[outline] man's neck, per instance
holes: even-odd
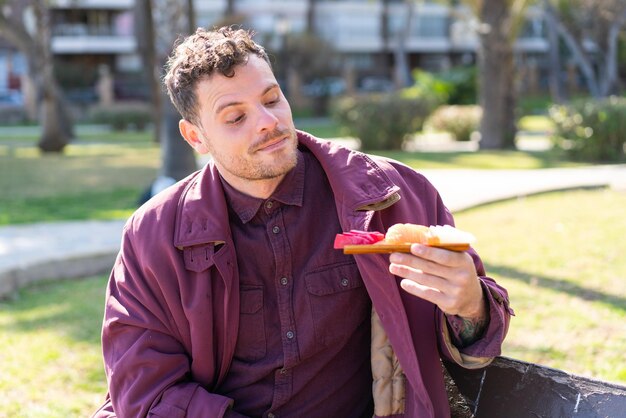
[[[274,192],[285,176],[285,174],[281,175],[281,176],[269,179],[251,180],[242,179],[220,169],[220,173],[226,182],[235,189],[240,192],[256,198],[265,199],[269,198]]]

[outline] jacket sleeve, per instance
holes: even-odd
[[[509,305],[508,293],[505,289],[496,283],[496,281],[486,275],[484,266],[479,256],[473,248],[469,252],[472,257],[484,294],[489,314],[489,322],[481,338],[464,348],[457,348],[453,343],[444,313],[437,308],[436,317],[440,350],[442,355],[446,358],[453,361],[466,368],[477,368],[486,366],[497,356],[501,354],[501,347],[508,330],[510,319],[513,312]],[[451,214],[445,206],[437,192],[437,216],[439,224],[449,224],[454,225],[454,220]]]
[[[107,291],[102,336],[104,361],[109,390],[110,405],[101,409],[99,416],[110,416],[110,409],[114,410],[113,416],[124,417],[222,417],[233,403],[231,399],[208,391],[191,377],[190,357],[167,306],[175,298],[163,291],[154,271],[139,262],[127,230],[125,230],[121,249],[110,277]]]
[[[440,355],[445,358],[468,368],[477,368],[485,366],[491,362],[493,358],[501,354],[501,347],[508,330],[510,319],[513,312],[509,307],[508,292],[486,274],[483,263],[473,248],[469,252],[473,259],[488,306],[488,310],[490,317],[489,323],[481,338],[472,344],[460,349],[453,344],[445,315],[439,308],[435,306],[435,323],[439,347]],[[403,198],[400,202],[405,201],[394,212],[393,218],[387,219],[387,223],[396,222],[413,222],[422,224],[455,225],[454,217],[445,205],[437,189],[432,185],[428,179],[411,168],[403,164],[392,162],[394,169],[388,171],[403,192]]]
[[[484,275],[481,262],[474,253],[474,258],[485,297],[489,314],[489,322],[481,337],[473,343],[463,348],[458,348],[453,344],[445,315],[442,311],[438,309],[436,318],[438,331],[439,345],[443,356],[466,368],[479,368],[487,365],[497,356],[501,354],[501,347],[508,330],[510,319],[513,312],[509,305],[507,292],[492,279]]]

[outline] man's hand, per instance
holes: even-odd
[[[393,274],[403,278],[400,284],[403,289],[411,294],[434,303],[447,315],[456,315],[474,322],[485,321],[487,314],[482,289],[473,260],[470,255],[464,252],[456,252],[414,243],[411,247],[411,254],[399,253],[391,253],[389,270]]]

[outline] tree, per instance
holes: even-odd
[[[478,56],[479,80],[479,103],[483,109],[483,115],[480,125],[481,140],[479,145],[483,149],[493,149],[514,148],[516,132],[515,114],[516,94],[515,89],[514,44],[525,21],[527,8],[532,0],[462,0],[470,6],[478,20],[479,47]]]
[[[226,3],[226,7],[224,13],[224,17],[227,18],[231,17],[231,16],[235,15],[235,0],[227,0]]]
[[[404,19],[403,24],[397,31],[393,31],[390,24],[391,18],[391,0],[382,0],[380,18],[380,33],[382,48],[383,71],[385,75],[389,75],[397,89],[405,88],[411,85],[411,71],[408,58],[406,44],[411,35],[411,31],[414,24],[414,18],[416,14],[416,2],[418,7],[422,5],[424,0],[403,0],[404,14]],[[389,59],[393,56],[393,60]]]
[[[159,128],[159,141],[161,145],[161,165],[158,181],[154,183],[166,185],[185,177],[197,169],[195,154],[181,136],[178,126],[180,116],[167,95],[164,87],[159,84],[159,98],[160,106],[159,117],[154,121],[161,124]],[[156,68],[153,68],[158,80],[162,79],[164,66],[174,44],[178,38],[195,31],[195,18],[192,0],[143,0],[151,3],[145,6],[150,8],[151,14],[145,18],[152,19],[151,23],[154,30],[152,38]]]
[[[411,31],[414,23],[414,17],[416,13],[416,3],[418,3],[418,8],[417,15],[419,15],[419,9],[425,0],[405,0],[404,2],[407,9],[406,11],[404,24],[401,30],[398,31],[394,48],[394,79],[396,87],[403,88],[410,86],[411,82],[411,73],[406,44],[411,35]]]
[[[307,0],[306,5],[305,33],[310,34],[315,34],[316,31],[315,28],[316,8],[318,0]]]
[[[1,9],[0,16],[0,33],[20,50],[24,55],[28,64],[28,75],[34,84],[39,106],[39,121],[42,127],[41,136],[38,143],[39,148],[45,152],[62,152],[73,136],[73,128],[68,106],[63,99],[61,90],[54,76],[51,46],[51,24],[50,9],[45,1],[37,0],[8,0],[0,2]]]
[[[164,95],[163,100],[164,104],[162,122],[163,120],[161,144],[162,160],[161,175],[178,180],[183,178],[197,169],[195,155],[192,148],[185,142],[180,133],[178,126],[180,115],[162,89]],[[185,0],[181,2],[174,0],[167,0],[170,11],[168,25],[162,25],[169,28],[168,35],[177,34],[181,36],[195,32],[195,13],[192,0]],[[165,62],[165,54],[161,63]]]
[[[155,42],[156,37],[152,9],[152,0],[136,0],[134,12],[135,20],[135,35],[143,66],[147,70],[142,73],[148,86],[149,94],[149,100],[151,101],[152,119],[154,122],[154,142],[159,142],[162,135],[161,130],[161,126],[158,122],[161,118],[163,103],[162,85],[159,77],[160,71],[160,65],[158,65],[158,61]]]
[[[548,45],[549,45],[548,50],[549,74],[548,80],[550,93],[552,98],[552,101],[556,103],[562,103],[564,100],[564,95],[563,84],[561,78],[561,72],[562,68],[561,61],[561,52],[559,36],[556,26],[557,24],[555,15],[546,11],[544,15],[544,20],[546,24]],[[546,5],[549,0],[544,0],[544,11]]]
[[[622,0],[544,0],[543,3],[547,19],[553,25],[570,52],[580,71],[591,95],[596,98],[605,97],[616,92],[619,80],[618,65],[618,46],[620,33],[626,24],[626,1]],[[591,46],[585,44],[590,42]]]
[[[389,56],[391,49],[390,43],[391,37],[391,31],[389,23],[390,21],[390,4],[391,0],[382,0],[380,19],[380,33],[382,48],[382,61],[383,73],[391,75],[392,73],[392,68]]]

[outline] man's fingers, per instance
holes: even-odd
[[[395,253],[390,256],[390,262],[393,264],[404,265],[431,275],[442,277],[450,279],[456,266],[443,264],[433,259],[431,259],[414,254],[400,253]],[[437,256],[441,260],[447,260],[447,254]],[[449,251],[439,249],[435,251],[441,251],[445,253]],[[432,254],[424,254],[427,256]]]
[[[456,267],[464,264],[469,256],[467,253],[463,252],[453,251],[435,247],[418,244],[412,244],[411,249],[412,254],[422,259],[431,261],[434,264],[452,267]]]
[[[400,283],[400,285],[404,290],[412,295],[420,298],[430,302],[438,306],[442,307],[447,305],[447,301],[449,298],[445,293],[438,289],[421,284],[409,279],[403,279]]]
[[[446,293],[453,291],[453,284],[448,280],[440,276],[428,273],[420,269],[413,268],[403,264],[396,264],[392,263],[389,268],[390,272],[395,275],[429,288],[433,288],[441,292]]]
[[[413,254],[396,253],[391,254],[390,259],[389,272],[403,279],[400,286],[407,292],[437,305],[443,312],[451,314],[460,314],[476,310],[476,302],[482,300],[482,292],[476,270],[470,255],[466,253],[456,253],[446,250],[418,246],[412,249]],[[449,262],[449,265],[440,264],[436,261]]]

